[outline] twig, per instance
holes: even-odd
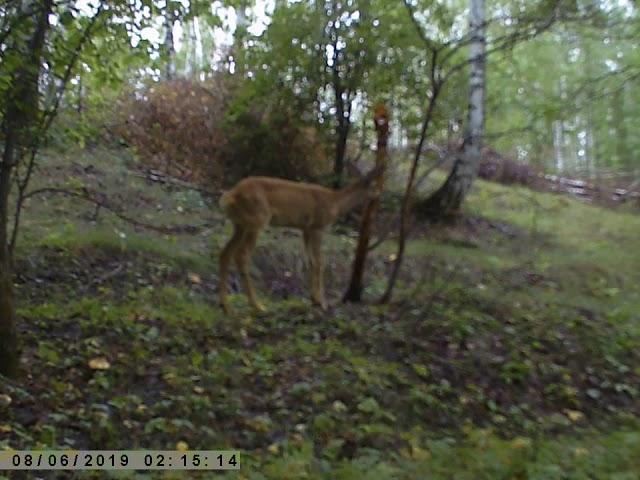
[[[50,194],[60,194],[82,199],[95,205],[99,206],[112,213],[117,217],[133,226],[165,234],[194,234],[206,228],[216,225],[216,223],[208,222],[197,225],[184,225],[170,226],[154,225],[139,221],[123,213],[121,207],[111,205],[99,198],[99,193],[90,191],[86,189],[72,190],[56,187],[47,187],[31,191],[23,196],[25,200],[37,195]]]
[[[102,275],[86,285],[85,284],[84,291],[88,290],[92,285],[98,285],[115,276],[121,272],[123,268],[123,264],[118,264],[118,266],[113,270]]]
[[[152,182],[164,184],[168,184],[182,188],[199,192],[210,196],[215,199],[221,195],[221,191],[213,191],[205,189],[191,183],[178,179],[157,171],[152,170],[146,173],[142,173],[133,171],[129,171],[129,174]]]
[[[398,217],[396,217],[390,227],[381,235],[373,242],[369,243],[368,247],[368,251],[372,251],[379,247],[383,243],[388,239],[389,239],[391,232],[396,229],[394,227],[398,220]]]

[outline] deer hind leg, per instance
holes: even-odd
[[[252,283],[249,269],[249,265],[252,251],[255,246],[259,232],[256,228],[255,230],[244,230],[239,248],[235,251],[235,260],[241,275],[241,279],[244,291],[247,296],[249,303],[254,310],[258,312],[262,312],[266,311],[265,307],[258,302],[255,290]]]
[[[230,315],[231,309],[227,301],[228,287],[229,267],[232,259],[240,246],[243,235],[242,229],[238,226],[234,224],[234,231],[232,236],[223,249],[220,254],[219,261],[219,293],[220,303],[225,313]]]
[[[323,309],[327,309],[327,304],[324,292],[323,269],[323,261],[321,251],[322,232],[316,230],[304,231],[304,238],[305,248],[309,261],[311,296],[312,303],[319,306]]]

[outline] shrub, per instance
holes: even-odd
[[[326,150],[326,144],[318,130],[302,121],[302,115],[296,114],[292,109],[282,106],[277,99],[272,106],[262,103],[240,106],[229,115],[225,128],[228,135],[228,145],[226,151],[226,179],[230,182],[249,175],[265,175],[300,180],[314,179],[326,172],[330,167]]]
[[[527,186],[534,188],[538,187],[540,183],[540,178],[537,170],[530,165],[519,163],[501,154],[489,147],[484,147],[482,151],[479,167],[478,174],[481,178],[509,185],[516,184]]]
[[[188,181],[197,181],[204,184],[215,184],[223,176],[221,166],[215,154],[225,148],[226,143],[221,126],[228,100],[228,90],[224,81],[219,80],[200,83],[185,79],[156,83],[143,91],[134,93],[124,99],[122,111],[124,118],[119,127],[119,132],[128,144],[134,147],[144,163],[150,167]]]
[[[311,179],[321,173],[327,164],[324,142],[319,132],[301,120],[303,116],[292,109],[282,106],[283,101],[276,96],[271,98],[249,93],[252,89],[232,84],[237,79],[221,76],[205,82],[184,79],[153,84],[143,91],[129,96],[124,100],[122,111],[125,118],[119,131],[127,143],[135,148],[142,161],[148,166],[184,180],[194,181],[213,189],[230,184],[247,175],[270,175],[294,179]]]

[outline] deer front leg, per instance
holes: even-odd
[[[228,303],[227,297],[228,291],[228,284],[229,268],[231,260],[240,245],[239,245],[242,238],[242,233],[241,229],[234,225],[234,232],[231,238],[220,253],[219,262],[219,297],[221,306],[224,312],[229,315],[233,312]]]
[[[324,293],[323,270],[323,264],[321,250],[322,231],[313,230],[304,232],[305,247],[308,255],[310,265],[309,266],[311,282],[311,299],[313,304],[318,305],[323,309],[327,309],[327,304]]]
[[[249,270],[249,264],[252,251],[255,246],[259,232],[256,230],[246,230],[242,237],[241,244],[236,253],[235,257],[238,268],[240,270],[242,283],[250,305],[257,312],[264,312],[266,311],[265,307],[258,302],[255,290],[252,283]]]

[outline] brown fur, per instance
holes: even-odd
[[[373,180],[382,173],[380,168],[373,171],[343,189],[335,190],[318,185],[268,177],[249,177],[242,180],[220,198],[220,207],[234,225],[234,234],[220,254],[220,283],[219,288],[221,305],[228,314],[230,310],[227,300],[227,287],[230,262],[234,260],[241,275],[242,284],[251,306],[258,311],[264,310],[257,300],[249,273],[249,260],[259,234],[268,225],[297,228],[303,232],[304,244],[310,267],[311,298],[313,303],[326,308],[322,275],[323,266],[321,252],[322,233],[342,215],[376,195],[373,186]]]

